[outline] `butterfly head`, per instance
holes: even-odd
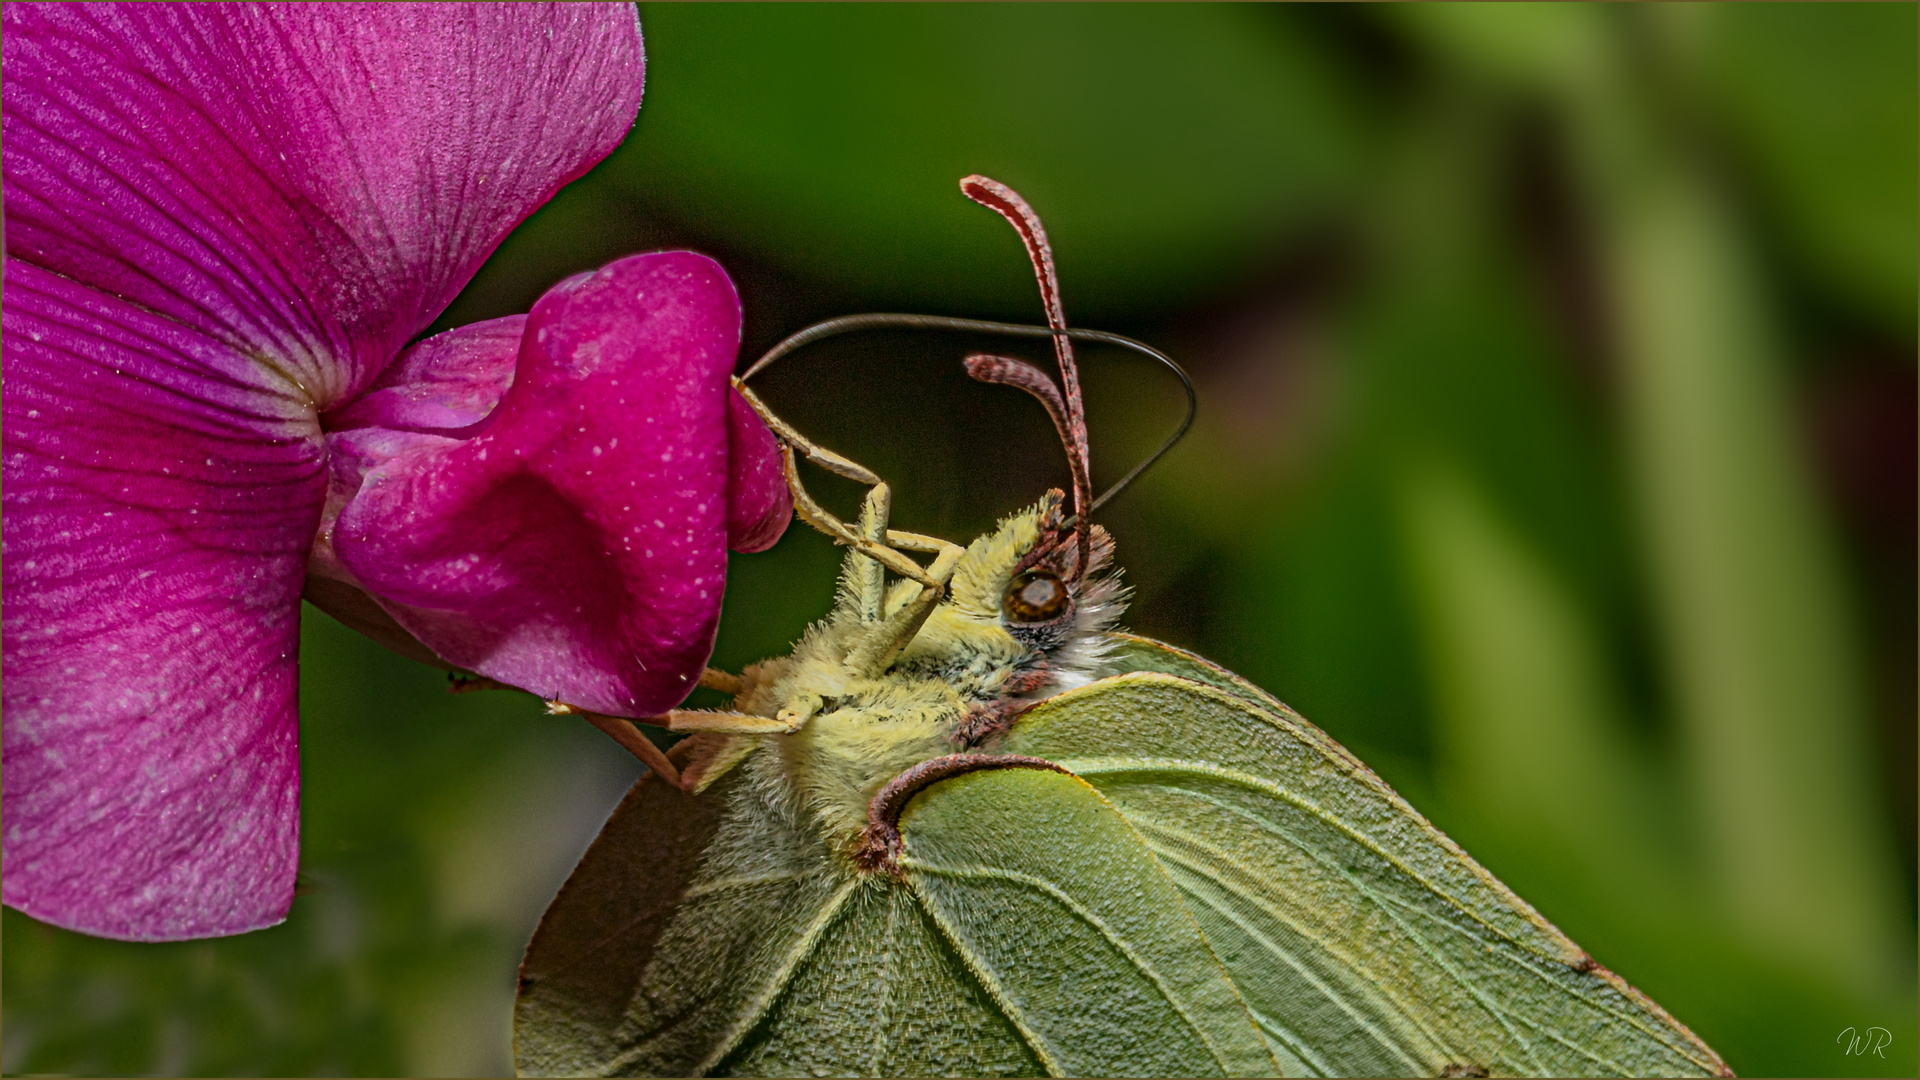
[[[1124,609],[1125,591],[1113,566],[1114,545],[1108,533],[1097,525],[1088,527],[1083,548],[1080,529],[1066,511],[1064,493],[1053,489],[1032,506],[1005,519],[995,530],[973,541],[955,567],[947,596],[894,665],[896,672],[924,671],[964,683],[976,680],[971,696],[988,697],[1006,694],[1044,696],[1100,677],[1108,633]]]

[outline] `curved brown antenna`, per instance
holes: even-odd
[[[1053,259],[1045,231],[1037,215],[1016,191],[997,181],[975,174],[960,180],[961,190],[968,198],[1001,214],[1020,234],[1035,269],[1060,372],[1062,393],[1051,400],[1029,385],[1032,376],[1013,372],[1002,357],[996,368],[1001,374],[1016,374],[1022,381],[1010,383],[1033,393],[1054,412],[1053,403],[1064,397],[1065,422],[1055,415],[1067,451],[1073,484],[1073,506],[1081,572],[1089,565],[1091,536],[1089,517],[1092,501],[1088,437],[1076,366],[1064,316]],[[1049,380],[1030,365],[1013,360],[1048,384]],[[975,370],[970,358],[968,372]]]

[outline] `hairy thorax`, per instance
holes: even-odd
[[[1026,568],[1037,545],[1060,535],[1058,494],[1050,496],[970,546],[955,567],[950,589],[900,648],[883,663],[863,669],[857,658],[873,655],[872,642],[921,595],[918,583],[901,580],[861,601],[859,556],[850,554],[840,602],[828,618],[810,628],[790,656],[747,668],[735,709],[791,725],[791,733],[760,737],[746,754],[746,767],[767,802],[816,823],[832,848],[844,854],[854,851],[869,820],[869,803],[888,781],[933,758],[960,753],[993,753],[1006,726],[1032,701],[1097,677],[1102,658],[1098,646],[1119,610],[1118,583],[1109,578],[1084,583],[1070,612],[1040,636],[1007,621],[1001,601],[1011,579]],[[1111,544],[1101,532],[1097,562],[1104,567]]]
[[[835,620],[815,628],[791,657],[747,670],[751,691],[740,700],[745,709],[764,716],[805,715],[806,725],[790,736],[772,736],[755,756],[753,771],[760,784],[796,811],[815,818],[836,849],[849,850],[866,824],[868,802],[889,779],[924,761],[968,748],[967,723],[984,707],[1000,701],[1038,657],[1005,632],[944,606],[932,614],[912,645],[881,675],[866,678],[849,672],[842,659],[862,628]]]

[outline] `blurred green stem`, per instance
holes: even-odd
[[[1685,76],[1688,22],[1704,13],[1635,10],[1615,28],[1650,31],[1644,39],[1615,35],[1618,47],[1587,72],[1568,71],[1558,87],[1572,120],[1575,163],[1593,219],[1614,319],[1627,442],[1677,707],[1714,870],[1743,929],[1782,954],[1866,991],[1891,976],[1903,939],[1886,839],[1875,814],[1868,779],[1861,680],[1833,537],[1811,481],[1800,431],[1789,409],[1776,336],[1728,197],[1672,118],[1685,99],[1685,83],[1630,69],[1630,44],[1649,45],[1654,73]]]
[[[1444,792],[1449,802],[1499,826],[1531,858],[1570,868],[1584,881],[1604,884],[1615,899],[1662,911],[1671,898],[1670,877],[1653,830],[1658,816],[1645,769],[1628,746],[1613,685],[1587,611],[1459,468],[1432,463],[1406,470],[1400,493],[1412,582],[1419,597],[1440,719],[1439,743],[1448,767]]]

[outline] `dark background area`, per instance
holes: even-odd
[[[1751,1075],[1913,1075],[1915,1062],[1916,8],[1837,4],[1690,7],[645,6],[647,97],[627,144],[513,234],[436,328],[522,311],[559,278],[638,250],[686,246],[717,256],[741,287],[747,359],[817,318],[899,309],[1028,322],[1041,318],[1029,268],[1011,229],[958,194],[957,179],[981,171],[1022,191],[1051,232],[1070,322],[1140,337],[1180,358],[1201,388],[1194,434],[1102,515],[1135,593],[1129,627],[1198,651],[1272,690],[1348,746],[1545,915]],[[303,648],[303,890],[286,925],[228,940],[141,946],[87,939],[5,912],[6,1072],[468,1075],[506,1069],[514,964],[540,910],[638,768],[599,733],[517,694],[444,695],[441,673],[398,659],[310,611]],[[889,479],[899,526],[964,541],[1067,476],[1050,424],[1026,397],[966,380],[958,359],[977,347],[1045,361],[1028,341],[875,332],[789,355],[755,384],[787,421]],[[838,553],[799,524],[772,553],[735,557],[715,663],[731,669],[781,651],[830,604]],[[1177,386],[1140,357],[1092,347],[1082,352],[1097,486],[1117,478],[1179,420]],[[1879,1025],[1893,1034],[1882,1055],[1848,1055],[1837,1033]],[[815,493],[851,514],[858,490],[815,472]]]

